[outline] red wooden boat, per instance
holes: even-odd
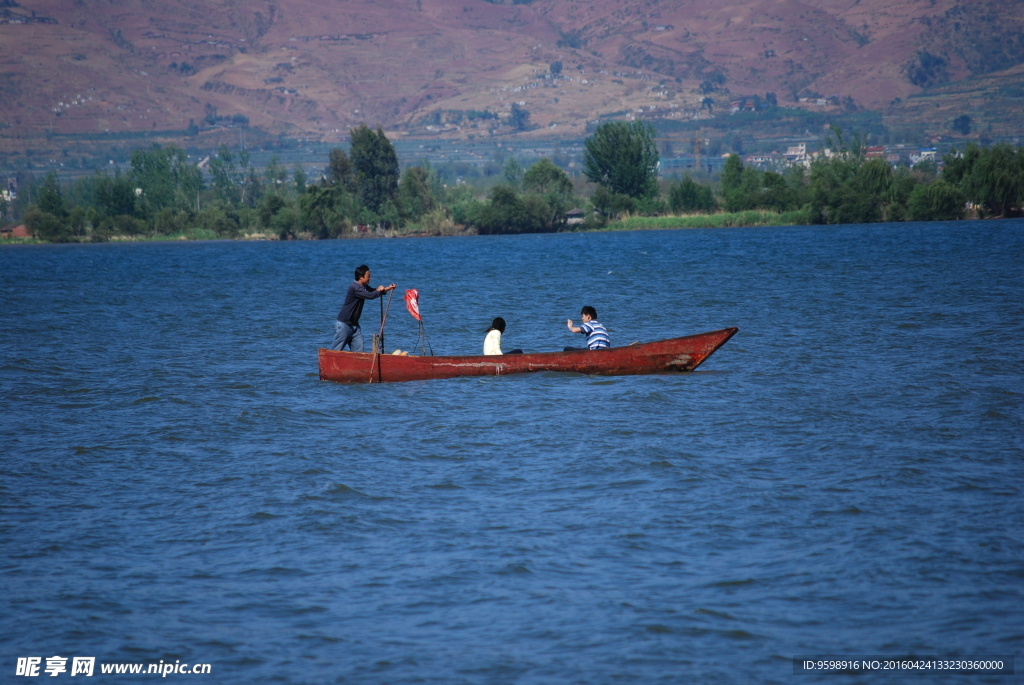
[[[738,328],[732,327],[716,331],[642,344],[591,351],[587,350],[491,356],[476,355],[458,356],[402,356],[382,354],[342,352],[319,348],[319,374],[321,380],[352,383],[412,381],[466,376],[499,375],[544,371],[571,372],[595,375],[630,375],[692,371],[737,332]]]

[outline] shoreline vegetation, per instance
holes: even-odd
[[[769,211],[749,210],[731,213],[671,215],[654,217],[623,217],[602,227],[580,228],[573,232],[591,232],[723,228],[787,226],[806,225],[801,211],[779,213]],[[260,232],[244,233],[232,238],[226,238],[206,229],[194,229],[179,233],[129,236],[112,235],[107,242],[117,243],[136,242],[170,242],[216,240],[261,241],[279,241],[282,237],[272,232]],[[363,234],[355,233],[336,237],[339,239],[410,238],[468,236],[481,235],[473,231],[464,229],[445,232],[407,231],[388,230]],[[33,236],[2,239],[0,245],[56,244]],[[292,240],[318,240],[312,233],[298,233]],[[87,240],[75,240],[70,242],[81,243],[94,242]]]
[[[806,224],[805,215],[800,211],[777,212],[761,210],[746,210],[741,212],[706,214],[691,214],[676,216],[641,217],[625,217],[607,226],[605,230],[651,230],[719,228],[785,226]]]
[[[19,177],[17,194],[0,204],[0,226],[25,225],[17,234],[5,228],[2,244],[201,240],[274,240],[481,235],[582,231],[842,224],[1020,216],[1024,198],[1024,148],[1004,144],[983,148],[974,145],[910,167],[892,164],[868,152],[858,135],[848,142],[836,127],[824,147],[805,163],[768,171],[744,164],[738,155],[729,156],[719,177],[659,179],[659,159],[651,124],[640,121],[603,123],[584,143],[582,178],[573,178],[545,157],[525,169],[515,157],[506,158],[501,175],[482,188],[460,181],[445,185],[426,161],[400,170],[394,148],[382,130],[363,125],[351,131],[349,149],[331,149],[322,176],[311,183],[300,165],[290,173],[274,158],[265,168],[252,167],[247,153],[223,149],[197,166],[175,146],[135,149],[128,172],[100,172],[63,187],[55,174]]]
[[[575,233],[598,233],[614,231],[673,230],[696,229],[775,227],[783,227],[812,225],[802,211],[778,212],[750,210],[730,213],[673,215],[653,217],[625,217],[601,227],[576,229]],[[180,233],[130,236],[113,235],[105,243],[159,243],[209,241],[272,242],[282,240],[280,236],[272,232],[258,232],[241,234],[232,238],[221,236],[209,230],[197,229]],[[481,235],[471,230],[458,230],[449,232],[401,231],[387,231],[339,236],[335,239],[347,240],[445,237],[468,237]],[[19,245],[79,244],[96,243],[86,239],[56,242],[33,237],[0,238],[0,247]],[[320,240],[311,233],[301,233],[285,240]],[[978,219],[969,215],[966,219]],[[988,219],[1003,218],[989,216]]]

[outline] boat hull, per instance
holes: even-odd
[[[571,372],[593,375],[632,375],[692,371],[739,330],[733,327],[716,331],[642,344],[591,351],[587,350],[491,356],[474,355],[462,356],[402,356],[383,354],[356,353],[319,349],[319,375],[321,380],[346,383],[397,382],[470,376],[501,375],[544,371]]]

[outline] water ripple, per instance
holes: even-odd
[[[1024,238],[1020,221],[972,223],[293,243],[49,246],[0,250],[3,423],[0,429],[1,636],[4,664],[29,654],[96,655],[101,662],[171,660],[213,664],[217,681],[423,683],[792,682],[792,654],[1012,654],[1024,647],[1018,612],[1022,597],[1024,455]],[[740,333],[694,374],[599,378],[557,373],[354,387],[318,382],[315,348],[326,343],[352,267],[371,263],[375,280],[419,288],[427,329],[439,353],[476,353],[490,319],[506,318],[505,346],[548,351],[576,342],[563,325],[585,304],[594,305],[617,341],[648,340],[737,324]],[[408,350],[417,337],[413,321],[392,307],[387,343]],[[371,302],[363,315],[371,328],[378,311]]]

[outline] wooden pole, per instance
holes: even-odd
[[[380,329],[377,339],[377,343],[371,368],[369,383],[373,383],[373,377],[374,369],[378,368],[378,374],[381,375],[377,382],[382,382],[382,371],[379,364],[379,359],[383,346],[383,334],[389,309],[394,291],[393,289],[389,294],[388,302],[382,317]]]

